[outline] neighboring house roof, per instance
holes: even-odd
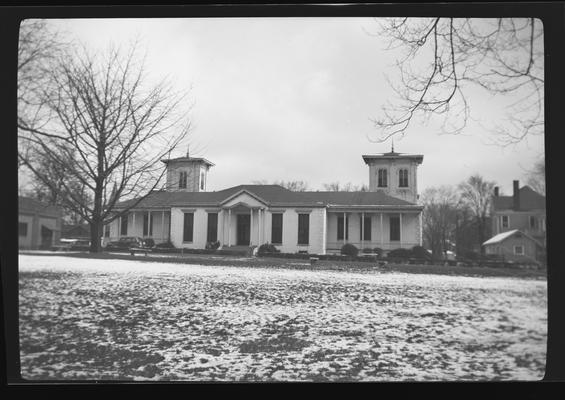
[[[271,206],[296,206],[300,205],[313,207],[366,206],[405,206],[413,208],[420,208],[422,207],[404,200],[389,196],[382,192],[331,192],[321,191],[297,192],[289,190],[279,185],[239,185],[224,190],[212,192],[190,192],[158,191],[151,193],[137,204],[135,208],[157,208],[162,207],[199,205],[212,206],[218,206],[226,200],[242,192],[248,192]],[[130,207],[137,199],[133,199],[116,204],[117,209]]]
[[[38,214],[42,216],[57,218],[62,217],[62,209],[58,206],[46,204],[32,198],[19,196],[18,201],[18,213]]]
[[[546,197],[538,193],[526,185],[519,189],[518,193],[520,206],[518,211],[524,211],[540,209],[546,209]],[[513,209],[513,196],[497,196],[493,198],[494,211]]]
[[[498,244],[515,235],[519,233],[520,234],[524,237],[525,237],[531,240],[537,244],[541,246],[542,246],[540,242],[539,242],[535,239],[521,231],[517,229],[516,229],[509,231],[498,234],[483,243],[483,247],[485,245],[489,245]]]

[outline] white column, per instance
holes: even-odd
[[[344,219],[343,228],[343,240],[344,244],[346,243],[347,221],[347,215],[345,211],[343,214],[343,221]]]
[[[262,210],[260,209],[258,209],[258,245],[261,245],[263,241],[262,234],[262,228],[261,230],[263,218]]]
[[[161,234],[161,240],[164,240],[164,233],[165,217],[165,213],[163,209],[162,213]]]
[[[250,242],[249,244],[250,246],[253,245],[253,210],[251,207],[250,212]]]
[[[400,248],[402,248],[402,213],[398,213],[399,217],[399,218],[400,223],[399,224],[400,226],[398,230],[400,238]]]
[[[130,236],[135,236],[135,212],[132,212],[132,228],[130,232],[128,232]]]
[[[383,223],[383,214],[381,211],[380,216],[380,235],[381,249],[383,249],[384,244],[384,240]]]
[[[361,250],[363,249],[364,233],[364,212],[362,212],[361,215],[361,233],[360,237],[361,243],[361,247],[360,245]]]
[[[228,212],[228,246],[231,246],[231,209],[229,209]]]
[[[148,235],[151,237],[153,237],[153,233],[152,231],[153,227],[151,215],[151,211],[149,211],[148,214]]]

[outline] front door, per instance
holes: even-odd
[[[249,246],[250,242],[250,214],[237,214],[237,245],[242,245]]]

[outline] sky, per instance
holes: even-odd
[[[386,50],[387,43],[377,35],[378,25],[372,18],[231,18],[179,19],[75,19],[50,21],[53,28],[61,31],[67,38],[84,44],[88,48],[104,50],[110,43],[126,47],[136,38],[144,54],[149,79],[159,80],[166,77],[180,90],[189,90],[190,113],[192,124],[190,152],[192,156],[204,157],[215,164],[208,174],[208,190],[216,190],[256,181],[305,180],[312,190],[323,190],[322,184],[332,182],[369,184],[368,168],[360,156],[391,151],[391,142],[379,143],[374,140],[378,135],[371,118],[378,117],[382,106],[395,97],[386,77],[394,77],[398,50]],[[543,136],[531,137],[514,146],[504,147],[492,145],[492,133],[485,126],[500,118],[502,107],[509,100],[470,90],[471,111],[477,120],[470,121],[461,135],[440,135],[440,121],[414,121],[404,136],[395,139],[394,146],[397,152],[424,155],[424,160],[418,171],[418,185],[420,193],[428,187],[457,184],[475,173],[496,182],[504,194],[511,194],[513,179],[525,183],[526,173],[543,154]],[[178,156],[186,154],[186,147],[177,151]]]

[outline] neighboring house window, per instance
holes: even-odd
[[[201,190],[204,190],[205,184],[205,175],[203,171],[201,174]]]
[[[183,232],[183,242],[192,242],[193,240],[193,230],[194,214],[192,213],[184,213]]]
[[[361,237],[364,239],[362,240],[370,241],[371,239],[371,217],[367,216],[364,217],[364,221],[362,224],[360,221],[360,236],[362,232],[363,233]],[[360,220],[363,221],[363,219],[361,216]]]
[[[385,169],[379,169],[378,172],[378,187],[387,187],[387,170]]]
[[[524,250],[523,246],[514,246],[514,254],[517,255],[524,255]]]
[[[28,223],[23,222],[19,222],[19,236],[27,236],[28,228]]]
[[[505,215],[501,216],[501,222],[502,228],[508,228],[509,226],[509,217],[508,215]]]
[[[110,226],[108,225],[106,225],[105,234],[104,236],[106,237],[110,237]]]
[[[217,242],[218,213],[208,213],[207,239],[207,242]]]
[[[308,245],[309,243],[309,214],[298,214],[298,244],[301,245]]]
[[[337,236],[337,240],[343,240],[344,238],[344,217],[345,216],[341,215],[337,217],[339,218],[338,219]],[[347,215],[346,214],[345,221],[345,240],[348,240],[348,233],[349,219]]]
[[[179,184],[179,188],[183,189],[187,187],[187,172],[185,171],[181,171],[180,174]]]
[[[400,169],[399,172],[399,187],[408,187],[408,169]]]
[[[400,217],[398,216],[391,216],[389,217],[390,233],[390,240],[393,241],[399,241],[400,239]]]
[[[282,244],[282,240],[283,220],[283,214],[281,213],[273,213],[272,216],[272,227],[271,242],[274,244]]]
[[[150,215],[149,212],[145,212],[143,216],[143,236],[152,236],[153,226],[153,215]]]
[[[530,228],[534,230],[537,229],[536,217],[534,216],[530,216],[529,218]]]
[[[121,223],[120,230],[120,235],[125,236],[123,235],[127,235],[128,229],[128,214],[123,214],[120,219]]]

